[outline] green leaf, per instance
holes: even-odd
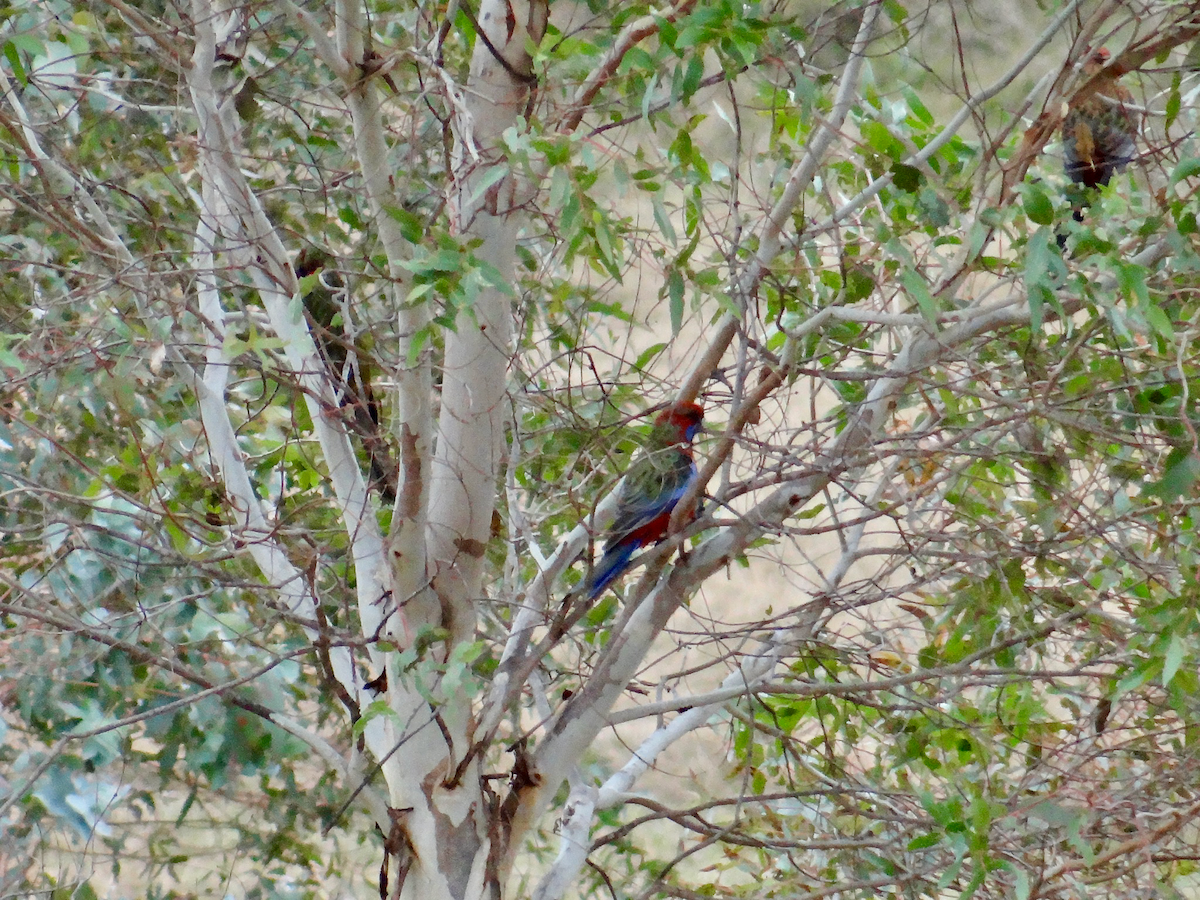
[[[197,799],[199,787],[195,785],[193,785],[180,809],[175,819],[174,823],[177,828],[181,826],[187,815]]]
[[[1150,304],[1150,298],[1146,281],[1147,271],[1145,267],[1130,263],[1117,261],[1113,263],[1118,286],[1121,291],[1134,306],[1145,310]]]
[[[657,193],[651,198],[655,221],[659,228],[660,232],[669,244],[673,247],[677,245],[678,239],[673,224],[664,204],[661,193]]]
[[[1030,309],[1030,327],[1035,333],[1041,329],[1044,316],[1044,309],[1048,305],[1056,309],[1062,309],[1054,290],[1065,274],[1065,267],[1056,245],[1052,243],[1048,229],[1042,228],[1030,236],[1027,246],[1025,277],[1026,287]]]
[[[424,239],[425,223],[420,217],[401,207],[390,205],[385,207],[385,211],[389,217],[398,222],[401,227],[401,234],[409,243],[418,244]]]
[[[1031,883],[1028,874],[1022,866],[1016,865],[1012,865],[1007,867],[1012,872],[1014,880],[1015,888],[1014,900],[1027,900],[1031,895]]]
[[[466,205],[473,207],[481,201],[489,190],[503,180],[509,175],[509,166],[494,162],[473,185]]]
[[[933,114],[925,105],[917,92],[907,85],[904,90],[904,96],[910,110],[921,124],[928,128],[933,128],[935,125],[935,118]]]
[[[1175,448],[1168,456],[1163,477],[1146,489],[1146,493],[1159,498],[1166,502],[1173,502],[1191,491],[1200,476],[1200,460],[1190,447]]]
[[[1054,223],[1054,205],[1040,185],[1026,185],[1023,194],[1023,204],[1027,217],[1036,224],[1045,226]]]
[[[445,273],[458,273],[464,266],[464,254],[456,249],[441,248],[431,253],[416,256],[414,259],[401,261],[400,265],[415,275],[424,277],[435,276]]]
[[[389,718],[399,723],[399,717],[382,697],[370,702],[362,712],[361,717],[355,722],[352,730],[355,737],[361,736],[370,722],[379,717]]]
[[[28,77],[24,66],[20,58],[17,48],[12,40],[7,40],[3,46],[3,54],[9,63],[15,77],[23,89],[28,86]]]
[[[684,307],[684,279],[678,269],[672,268],[668,275],[667,284],[672,335],[678,335],[682,326]]]
[[[598,627],[602,624],[611,616],[617,605],[617,599],[610,590],[588,613],[585,617],[585,620],[590,627],[594,628]]]
[[[826,509],[826,503],[818,503],[811,507],[796,513],[793,517],[799,520],[805,520],[814,519]]]
[[[867,121],[860,126],[860,130],[869,147],[881,154],[891,157],[899,157],[903,155],[904,147],[887,128],[884,124],[877,121]],[[907,166],[896,166],[902,170],[909,170]],[[903,173],[901,177],[906,177]]]
[[[593,231],[604,265],[615,278],[619,278],[620,272],[620,263],[615,250],[615,243],[608,218],[596,208],[592,213],[592,221]]]
[[[1163,669],[1161,679],[1162,687],[1168,687],[1180,669],[1186,656],[1186,646],[1179,634],[1173,634],[1171,638],[1167,651],[1163,659]]]
[[[405,305],[412,305],[417,303],[434,290],[434,284],[427,282],[415,284],[405,297]]]
[[[1170,318],[1160,306],[1148,303],[1142,310],[1148,322],[1155,332],[1167,340],[1173,342],[1175,338],[1174,328]]]
[[[901,282],[907,295],[914,300],[925,319],[931,323],[936,323],[938,314],[936,302],[923,278],[915,270],[909,269],[902,275]]]
[[[852,304],[856,303],[871,295],[876,286],[872,271],[860,265],[852,265],[847,267],[845,275],[845,304]]]
[[[560,165],[553,168],[550,179],[550,188],[547,206],[547,211],[551,213],[558,213],[563,209],[571,198],[572,182],[566,168]]]
[[[923,179],[921,171],[915,167],[901,163],[897,163],[892,166],[891,171],[894,183],[896,187],[908,193],[916,193]]]
[[[1169,179],[1168,188],[1173,187],[1181,181],[1194,177],[1200,173],[1200,159],[1188,157],[1180,160],[1173,170]]]
[[[1152,676],[1151,671],[1144,665],[1133,670],[1119,681],[1113,693],[1114,702],[1123,696],[1130,693],[1148,682]]]
[[[1181,73],[1176,71],[1173,76],[1171,86],[1165,108],[1165,116],[1164,127],[1169,130],[1176,120],[1181,108],[1181,94],[1180,90],[1181,80]]]
[[[687,62],[684,76],[680,84],[680,100],[686,102],[694,95],[701,85],[704,73],[704,66],[703,59],[698,55],[694,55]]]
[[[637,371],[645,371],[652,361],[667,348],[668,344],[665,342],[660,342],[652,345],[642,352],[634,362],[632,368]]]

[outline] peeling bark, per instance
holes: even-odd
[[[446,337],[436,449],[430,467],[426,550],[433,591],[437,598],[437,622],[449,632],[448,648],[475,639],[475,600],[481,595],[484,552],[490,538],[504,435],[507,366],[512,352],[512,294],[498,285],[482,289],[469,309],[461,310]],[[506,165],[498,138],[515,123],[526,102],[533,80],[528,44],[540,42],[548,20],[545,0],[522,3],[488,0],[479,8],[477,40],[469,79],[456,115],[456,169],[451,208],[452,221],[465,240],[476,239],[475,257],[498,272],[503,283],[513,281],[517,233],[522,223],[516,198],[518,189],[511,173],[484,192],[478,188],[497,166]],[[490,840],[489,810],[477,757],[462,765],[469,751],[472,723],[470,707],[449,702],[440,711],[440,728],[448,755],[443,775],[422,782],[437,859],[419,851],[402,896],[462,898],[500,895],[503,878],[495,863],[501,856]]]

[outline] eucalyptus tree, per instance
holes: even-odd
[[[573,4],[528,0],[268,2],[24,0],[0,10],[0,205],[5,263],[0,271],[1,674],[0,888],[8,895],[501,897],[508,896],[1183,897],[1195,890],[1196,676],[1197,287],[1194,119],[1196,3],[1031,4],[995,14],[948,2]],[[583,588],[620,495],[620,479],[659,408],[676,401],[702,403],[709,434],[696,442],[699,470],[662,540],[599,597]],[[1063,111],[1102,103],[1119,76],[1124,120],[1140,124],[1135,160],[1082,206],[1061,172]],[[1108,68],[1084,67],[1107,44]]]

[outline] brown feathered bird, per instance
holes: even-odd
[[[1062,135],[1065,174],[1080,189],[1103,187],[1109,183],[1113,175],[1131,162],[1135,156],[1138,121],[1131,106],[1132,96],[1126,88],[1118,83],[1116,75],[1104,71],[1110,57],[1109,50],[1101,48],[1091,53],[1083,68],[1083,73],[1090,88],[1085,96],[1072,100],[1064,117]],[[1089,200],[1083,196],[1073,198],[1074,218],[1080,222]]]
[[[337,321],[342,311],[336,295],[345,290],[345,283],[334,267],[334,261],[328,253],[314,248],[305,248],[297,257],[294,267],[298,279],[318,274],[317,283],[301,298],[310,329],[331,378],[351,430],[361,439],[370,463],[372,484],[389,505],[395,501],[397,471],[380,429],[380,410],[371,385],[371,356],[348,337],[342,324]]]

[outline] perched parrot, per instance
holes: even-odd
[[[372,388],[370,355],[361,347],[355,345],[346,334],[343,326],[336,321],[342,311],[337,299],[337,293],[345,290],[345,283],[334,266],[334,260],[327,252],[316,248],[304,248],[293,264],[297,277],[302,279],[315,274],[319,276],[313,288],[301,298],[311,333],[332,380],[350,429],[361,439],[370,462],[372,486],[378,489],[387,504],[395,501],[397,470],[380,428],[380,409]]]
[[[1130,163],[1136,155],[1137,117],[1129,105],[1133,98],[1128,89],[1118,83],[1116,75],[1103,72],[1110,58],[1109,50],[1102,48],[1093,51],[1084,64],[1083,73],[1086,78],[1095,78],[1093,93],[1069,105],[1062,125],[1062,138],[1065,174],[1079,188],[1096,188],[1106,186],[1114,174]],[[1082,221],[1087,199],[1081,196],[1073,201],[1075,221]]]
[[[616,516],[606,535],[604,553],[585,584],[584,590],[589,601],[594,599],[629,566],[634,553],[642,547],[656,543],[665,537],[673,509],[698,475],[691,444],[702,423],[703,409],[697,403],[686,402],[673,405],[658,415],[644,450],[625,475],[620,491]]]

